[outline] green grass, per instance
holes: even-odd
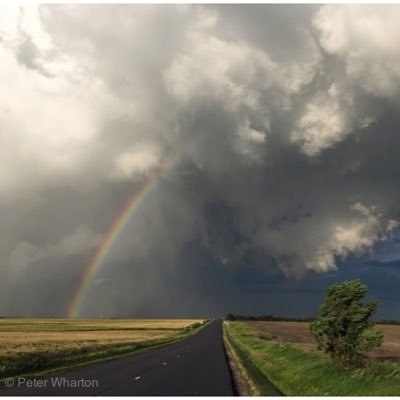
[[[234,363],[235,363],[238,376],[234,378],[239,391],[240,395],[245,396],[251,395],[252,396],[281,396],[280,392],[253,363],[243,349],[235,343],[225,329],[225,333],[224,338],[226,347],[233,353]]]
[[[0,380],[8,377],[37,375],[52,371],[65,369],[85,364],[97,362],[169,343],[183,339],[195,333],[205,325],[197,320],[52,320],[36,319],[38,320],[0,320]]]
[[[268,336],[242,322],[230,322],[224,325],[231,343],[247,356],[249,361],[263,374],[283,393],[290,396],[365,396],[369,395],[380,396],[400,396],[400,366],[396,363],[372,361],[369,370],[357,370],[353,372],[348,372],[338,367],[322,354],[316,350],[306,349],[299,346],[278,343]]]

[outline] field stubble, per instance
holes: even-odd
[[[13,376],[69,366],[81,363],[95,361],[139,350],[147,347],[165,343],[185,337],[194,332],[201,324],[202,320],[78,320],[22,319],[0,319],[0,379]]]

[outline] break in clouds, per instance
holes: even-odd
[[[337,269],[338,260],[373,253],[374,246],[391,238],[399,220],[400,80],[400,6],[359,5],[289,6],[83,5],[1,6],[0,18],[0,219],[1,254],[0,313],[6,315],[63,315],[86,266],[124,206],[151,176],[160,176],[157,184],[141,205],[95,277],[84,304],[85,316],[172,315],[225,311],[234,304],[247,301],[242,288],[250,278],[266,281],[280,275],[292,280]]]

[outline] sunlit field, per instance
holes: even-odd
[[[74,320],[52,319],[0,319],[0,379],[11,376],[67,367],[73,365],[101,360],[179,339],[189,335],[197,330],[202,324],[203,320]]]
[[[78,331],[121,330],[156,329],[180,329],[198,322],[202,322],[202,320],[190,319],[140,319],[136,320],[126,319],[20,319],[4,318],[0,320],[0,333],[11,331],[11,332],[32,331]]]

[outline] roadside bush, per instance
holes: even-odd
[[[319,318],[310,324],[310,332],[316,339],[318,343],[318,348],[326,353],[336,362],[346,369],[352,369],[365,366],[366,358],[365,353],[379,346],[383,343],[383,331],[371,331],[375,323],[369,319],[376,311],[378,307],[378,301],[373,301],[367,304],[360,303],[367,291],[367,286],[363,284],[357,278],[356,280],[346,281],[340,284],[335,284],[328,288],[325,300],[319,309]]]

